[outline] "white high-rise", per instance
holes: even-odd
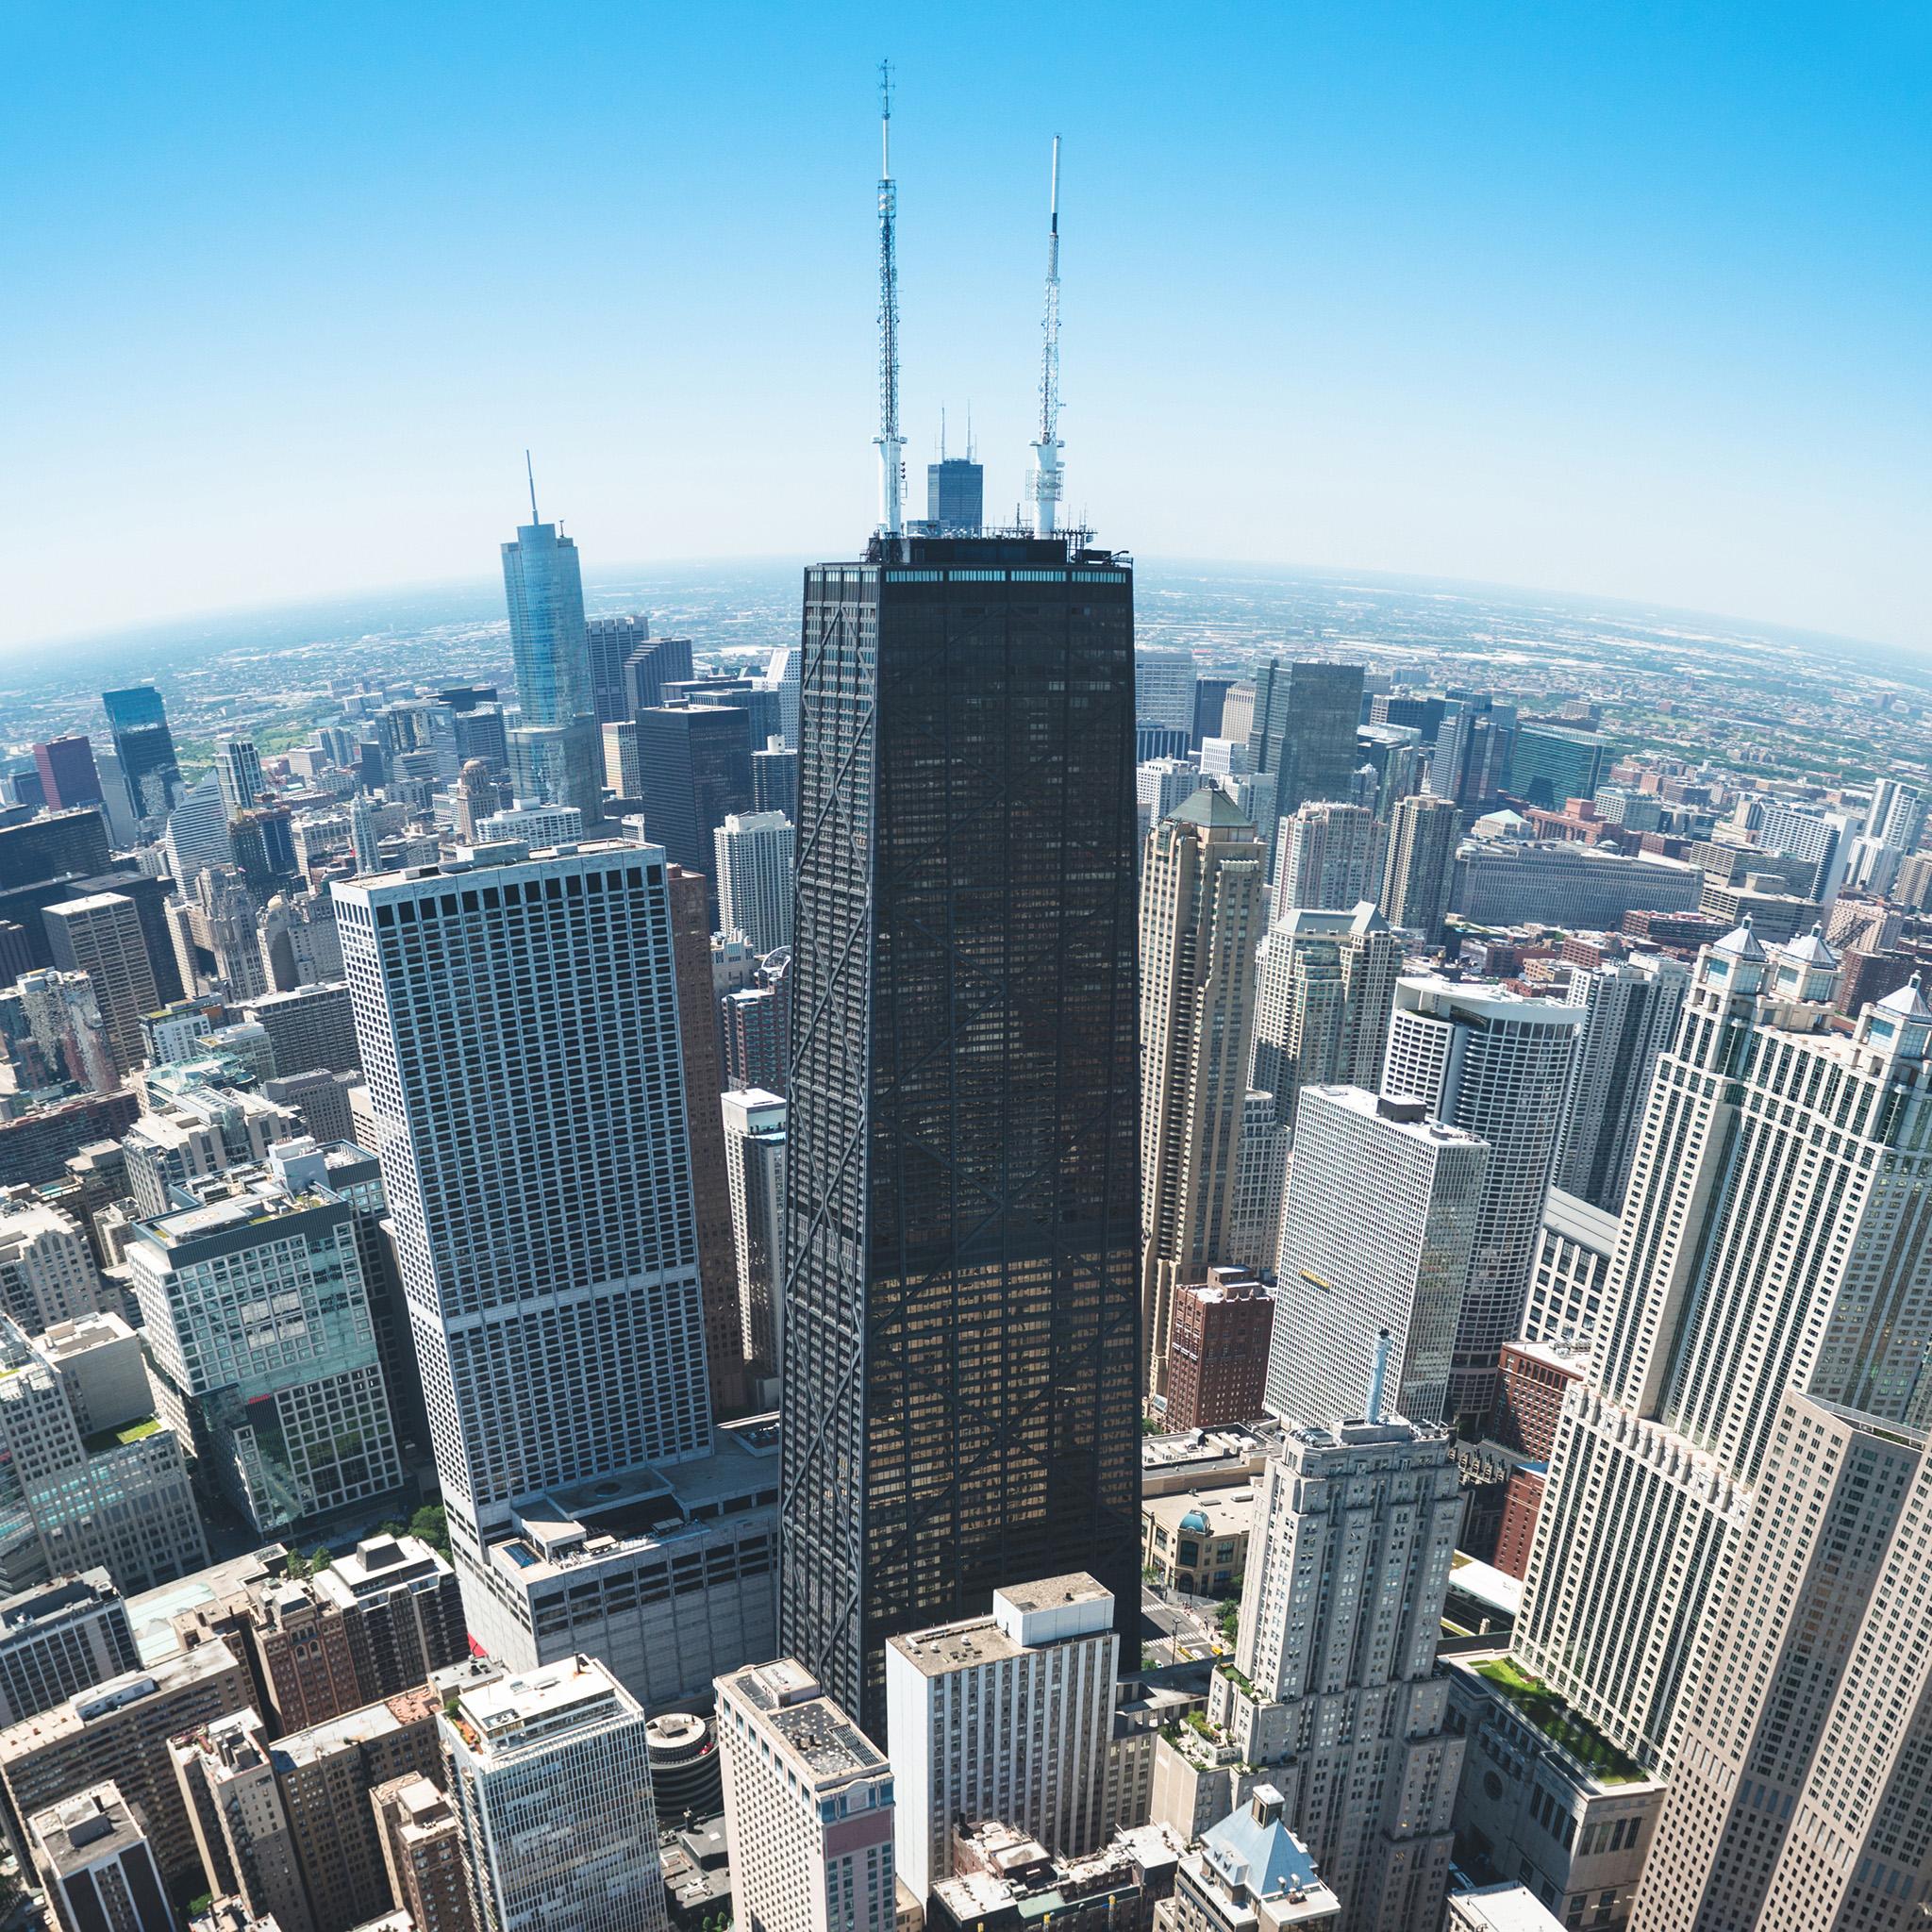
[[[787,1101],[760,1088],[729,1090],[722,1095],[725,1164],[731,1209],[741,1324],[746,1356],[761,1375],[774,1375],[782,1359],[784,1322],[782,1282],[784,1187]]]
[[[1225,1265],[1255,1273],[1274,1271],[1282,1203],[1293,1130],[1277,1119],[1275,1097],[1266,1091],[1251,1090],[1246,1094],[1224,1249]]]
[[[1552,1185],[1612,1215],[1621,1212],[1656,1059],[1673,1042],[1690,976],[1688,967],[1671,956],[1654,952],[1572,974],[1567,1003],[1583,1016],[1552,1174]]]
[[[1384,1414],[1373,1390],[1362,1419],[1291,1431],[1258,1480],[1233,1671],[1218,1670],[1210,1683],[1209,1717],[1223,1737],[1283,1793],[1284,1817],[1342,1904],[1337,1932],[1411,1932],[1440,1924],[1450,1867],[1452,1809],[1465,1744],[1447,1731],[1448,1688],[1435,1665],[1441,1619],[1463,1506],[1448,1433]]]
[[[1444,1418],[1455,1341],[1491,1154],[1486,1142],[1473,1133],[1427,1120],[1421,1103],[1379,1097],[1358,1087],[1305,1088],[1297,1118],[1295,1153],[1283,1208],[1275,1308],[1266,1387],[1268,1410],[1294,1424],[1364,1414],[1377,1334],[1387,1332],[1392,1343],[1388,1396],[1391,1407],[1418,1423],[1434,1424]]]
[[[466,1600],[487,1586],[480,1547],[520,1496],[707,1452],[710,1422],[665,858],[660,847],[600,841],[505,865],[383,874],[335,886],[343,952],[438,1470]]]
[[[1113,1595],[1090,1575],[1077,1573],[994,1591],[991,1614],[888,1639],[886,1649],[887,1742],[895,1781],[897,1868],[906,1884],[924,1903],[935,1883],[951,1874],[955,1821],[996,1819],[1019,1826],[1055,1853],[1072,1857],[1092,1851],[1103,1838],[1108,1758],[1118,1670]]]
[[[1277,861],[1274,888],[1274,921],[1278,924],[1297,909],[1344,910],[1372,896],[1380,880],[1371,883],[1371,863],[1374,852],[1375,823],[1374,810],[1358,803],[1311,800],[1280,820],[1277,840]]]
[[[734,1918],[739,1926],[781,1932],[894,1932],[897,1909],[894,1856],[894,1779],[887,1759],[801,1664],[786,1659],[738,1670],[717,1680],[717,1729]]]
[[[1136,650],[1134,666],[1137,724],[1144,725],[1156,725],[1192,732],[1197,668],[1191,652],[1158,648]]]
[[[1274,1094],[1276,1118],[1291,1128],[1299,1089],[1315,1083],[1375,1088],[1380,1082],[1396,982],[1403,964],[1403,947],[1373,904],[1363,900],[1348,911],[1303,910],[1292,912],[1267,934],[1258,951],[1251,1085]]]
[[[183,793],[168,818],[162,840],[170,870],[180,891],[188,893],[202,872],[212,867],[233,865],[234,850],[220,768],[210,767]]]
[[[1932,1326],[1932,1017],[1916,982],[1865,1008],[1849,1039],[1831,1027],[1837,961],[1816,936],[1768,951],[1745,926],[1706,951],[1693,978],[1675,1047],[1659,1058],[1595,1334],[1590,1381],[1568,1397],[1556,1437],[1515,1641],[1528,1662],[1627,1751],[1668,1771],[1687,1712],[1682,1692],[1707,1606],[1719,1590],[1758,1484],[1780,1404],[1788,1390],[1886,1420],[1923,1423],[1932,1396],[1924,1370]]]
[[[741,934],[759,958],[792,942],[794,826],[782,811],[730,813],[712,833],[721,929],[726,934]]]
[[[1491,1148],[1470,1270],[1457,1325],[1447,1417],[1487,1416],[1493,1393],[1499,1347],[1520,1332],[1580,1018],[1575,1008],[1518,996],[1493,984],[1417,975],[1398,980],[1381,1090],[1391,1098],[1417,1097],[1435,1119],[1480,1136]]]
[[[643,1709],[600,1662],[579,1657],[464,1690],[437,1719],[452,1803],[462,1823],[473,1904],[482,1932],[666,1932],[669,1923],[661,1871]]]
[[[253,811],[261,793],[267,789],[258,750],[251,739],[225,735],[216,740],[213,768],[223,804],[231,822],[244,811]]]

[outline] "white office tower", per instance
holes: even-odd
[[[888,1639],[886,1649],[887,1742],[895,1782],[898,1874],[922,1902],[953,1870],[952,1830],[958,1821],[996,1820],[1017,1826],[1057,1855],[1071,1857],[1091,1852],[1102,1841],[1108,1762],[1118,1667],[1113,1595],[1090,1575],[1079,1573],[993,1591],[991,1614]]]
[[[1137,724],[1191,732],[1193,726],[1197,668],[1191,652],[1158,648],[1136,650],[1134,666]]]
[[[336,885],[339,923],[408,1307],[467,1614],[477,1625],[485,1538],[509,1527],[515,1499],[707,1452],[709,1416],[664,855],[658,846],[604,841],[507,864],[383,874]]]
[[[213,767],[222,801],[230,821],[256,808],[259,797],[267,789],[258,750],[250,739],[225,735],[216,738]]]
[[[210,767],[183,793],[168,818],[162,841],[169,870],[180,892],[189,893],[202,872],[212,867],[233,865],[235,854],[219,769]]]
[[[523,1674],[502,1678],[464,1691],[437,1719],[451,1798],[461,1821],[474,1906],[481,1932],[666,1932],[669,1922],[660,1865],[643,1710],[599,1661],[578,1657]]]
[[[1277,1120],[1292,1129],[1299,1089],[1311,1085],[1350,1085],[1374,1089],[1380,1083],[1396,981],[1402,972],[1403,947],[1373,903],[1364,899],[1348,911],[1304,910],[1292,912],[1264,937],[1257,957],[1255,1034],[1250,1084],[1274,1094]]]
[[[726,1174],[731,1210],[741,1324],[746,1355],[760,1376],[774,1377],[781,1361],[784,1325],[782,1284],[784,1183],[787,1125],[787,1101],[763,1089],[728,1090],[722,1097]]]
[[[1470,1273],[1457,1326],[1447,1417],[1485,1417],[1491,1407],[1500,1345],[1519,1335],[1580,1019],[1575,1008],[1517,996],[1493,984],[1419,976],[1398,979],[1381,1091],[1393,1098],[1418,1097],[1433,1118],[1480,1136],[1491,1147]]]
[[[1247,1763],[1262,1769],[1284,1797],[1283,1817],[1341,1902],[1339,1932],[1409,1932],[1440,1924],[1449,1872],[1452,1813],[1464,1741],[1447,1733],[1448,1688],[1435,1669],[1439,1627],[1462,1507],[1452,1443],[1447,1432],[1382,1414],[1378,1390],[1365,1406],[1366,1418],[1291,1431],[1258,1480],[1234,1670],[1222,1667],[1211,1679],[1209,1716]]]
[[[791,944],[792,926],[794,827],[782,811],[729,813],[712,834],[721,930],[742,936],[758,958]]]
[[[1932,1848],[1909,1814],[1924,1806],[1924,1755],[1932,1743],[1932,1631],[1927,1628],[1932,1547],[1926,1525],[1932,1481],[1924,1435],[1788,1393],[1780,1408],[1757,1491],[1724,1586],[1711,1600],[1687,1695],[1688,1722],[1631,1921],[1641,1932],[1754,1932],[1754,1927],[1923,1926]],[[1778,1884],[1788,1894],[1767,1914],[1766,1898]]]
[[[584,837],[585,824],[582,809],[573,805],[520,801],[513,807],[483,814],[474,822],[474,840],[479,845],[516,841],[533,850],[579,841]]]
[[[1572,973],[1567,1003],[1583,1015],[1552,1174],[1552,1185],[1611,1215],[1621,1212],[1656,1059],[1674,1041],[1690,974],[1685,963],[1663,953],[1642,954]]]
[[[1841,888],[1851,858],[1852,822],[1845,814],[1822,810],[1807,803],[1771,799],[1763,801],[1757,815],[1758,842],[1763,849],[1778,856],[1799,859],[1811,866],[1809,879],[1802,882],[1802,895],[1827,907]]]
[[[1344,910],[1374,895],[1371,872],[1375,823],[1373,809],[1355,802],[1308,802],[1279,821],[1276,873],[1274,884],[1274,920],[1277,924],[1298,908]]]
[[[1932,1174],[1932,1102],[1927,1096],[1932,1014],[1915,982],[1863,1010],[1851,1038],[1831,1030],[1829,953],[1813,938],[1768,951],[1746,925],[1704,952],[1674,1047],[1659,1059],[1594,1340],[1589,1384],[1569,1395],[1557,1432],[1514,1642],[1530,1665],[1634,1757],[1669,1771],[1686,1715],[1684,1675],[1762,1473],[1780,1402],[1787,1390],[1888,1420],[1919,1422],[1932,1400],[1923,1368],[1932,1333],[1932,1245],[1925,1222]]]
[[[1224,1249],[1224,1264],[1252,1273],[1274,1272],[1282,1204],[1293,1135],[1291,1128],[1278,1122],[1274,1093],[1250,1090],[1243,1100],[1243,1115]]]
[[[892,1932],[896,1923],[893,1773],[884,1757],[801,1664],[786,1659],[737,1671],[717,1680],[717,1729],[734,1922],[741,1927],[781,1932]]]
[[[1884,776],[1874,786],[1873,800],[1862,831],[1853,842],[1847,883],[1859,891],[1889,895],[1896,882],[1904,858],[1915,851],[1924,828],[1928,802],[1923,784]]]
[[[1265,925],[1262,846],[1236,806],[1214,788],[1202,788],[1154,829],[1147,842],[1140,903],[1142,1299],[1146,1391],[1156,1399],[1163,1394],[1174,1289],[1207,1279],[1207,1268],[1224,1259],[1253,1030],[1254,953]]]
[[[1458,1318],[1478,1222],[1491,1150],[1479,1136],[1427,1119],[1421,1102],[1382,1097],[1354,1086],[1305,1088],[1297,1119],[1295,1156],[1283,1207],[1275,1307],[1266,1386],[1268,1411],[1293,1424],[1364,1413],[1378,1333],[1391,1338],[1389,1405],[1418,1423],[1438,1423],[1444,1415]]]

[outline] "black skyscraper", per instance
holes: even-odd
[[[937,533],[976,532],[983,526],[984,466],[972,458],[944,458],[927,466],[927,520]]]
[[[158,822],[171,811],[182,789],[175,752],[161,696],[153,687],[142,686],[107,691],[101,695],[123,775],[137,814],[143,820]]]
[[[1260,832],[1269,853],[1271,877],[1279,821],[1308,802],[1348,801],[1350,778],[1360,762],[1357,739],[1365,670],[1360,663],[1293,662],[1275,660],[1257,671],[1249,753],[1253,770],[1276,776],[1275,811]]]
[[[716,857],[711,835],[727,814],[751,810],[753,794],[748,722],[742,708],[694,705],[689,708],[646,709],[638,715],[639,745],[646,837],[663,845],[671,860],[711,878],[714,908]]]
[[[1139,1193],[1132,576],[1125,560],[1064,538],[874,539],[866,561],[809,568],[805,584],[786,1267],[780,1649],[804,1660],[874,1736],[882,1734],[884,1638],[984,1607],[994,1586],[1086,1569],[1112,1589],[1130,1642],[1139,1622]]]

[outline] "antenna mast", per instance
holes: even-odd
[[[538,512],[536,492],[534,486],[534,474],[531,462],[530,451],[526,448],[525,454],[526,463],[526,476],[528,481],[533,526],[540,521]]]
[[[878,187],[881,295],[879,316],[880,348],[880,430],[874,441],[879,453],[880,528],[885,535],[897,536],[903,533],[904,446],[899,425],[898,310],[895,242],[896,192],[890,161],[891,83],[889,63],[882,60],[879,67],[882,131],[882,173]]]
[[[1043,537],[1055,533],[1062,482],[1058,421],[1059,407],[1059,299],[1058,195],[1061,137],[1054,136],[1052,148],[1049,245],[1045,291],[1041,372],[1040,386],[1041,415],[1039,439],[1032,445],[1034,463],[1031,480],[1036,533]]]

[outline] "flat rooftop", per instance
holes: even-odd
[[[1017,1642],[989,1615],[889,1638],[888,1646],[900,1652],[926,1676],[937,1676],[959,1670],[1027,1655],[1026,1647]]]
[[[1001,1587],[996,1594],[1024,1612],[1040,1611],[1075,1603],[1096,1602],[1111,1598],[1111,1593],[1090,1574],[1082,1572],[1064,1574],[1018,1585]]]
[[[290,1733],[274,1743],[271,1751],[292,1766],[309,1766],[340,1751],[434,1718],[443,1706],[439,1692],[425,1685],[342,1714],[307,1729]]]
[[[765,1727],[801,1765],[814,1781],[824,1781],[874,1774],[888,1768],[888,1760],[845,1712],[826,1694],[809,1672],[792,1659],[782,1659],[767,1664],[743,1668],[724,1680],[740,1697],[759,1712]]]

